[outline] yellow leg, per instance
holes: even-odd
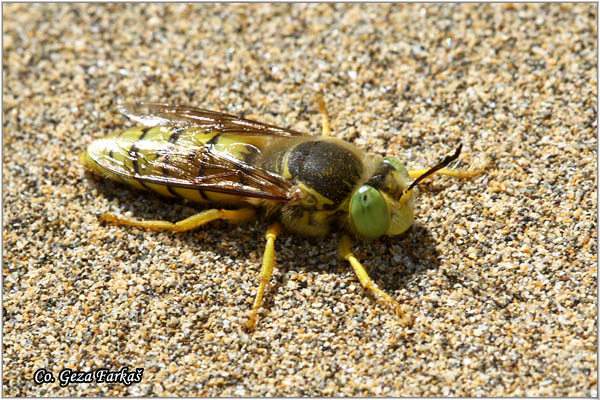
[[[256,325],[258,312],[262,304],[264,292],[267,284],[270,281],[275,263],[275,256],[274,243],[281,230],[281,226],[279,223],[275,223],[269,227],[266,234],[266,239],[267,241],[263,258],[263,261],[260,273],[260,282],[259,286],[250,316],[246,324],[246,329],[253,330]]]
[[[244,222],[249,220],[255,215],[256,211],[251,208],[243,208],[236,210],[227,210],[211,209],[203,211],[190,217],[175,223],[158,220],[150,220],[142,221],[131,218],[119,217],[109,213],[100,215],[102,220],[118,225],[124,225],[156,230],[166,230],[182,232],[191,230],[199,227],[209,222],[220,219],[224,220],[228,220],[236,222]]]
[[[407,326],[411,324],[412,322],[403,312],[399,303],[382,290],[375,286],[373,282],[362,265],[350,250],[350,239],[347,235],[343,235],[340,241],[338,249],[338,255],[348,261],[353,268],[362,286],[373,294],[379,301],[393,310],[400,319],[401,323]]]
[[[322,136],[330,136],[330,130],[329,117],[325,102],[321,94],[320,93],[317,97],[317,102],[322,118]]]
[[[460,169],[455,169],[443,168],[430,175],[431,176],[438,174],[444,175],[460,179],[466,179],[474,177],[482,173],[485,168],[486,167],[482,167],[477,169],[472,170]],[[413,170],[409,171],[410,178],[415,179],[419,177],[429,170],[427,169],[423,169],[419,170]]]

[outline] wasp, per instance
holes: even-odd
[[[140,125],[93,141],[79,159],[86,168],[109,179],[164,196],[215,205],[190,217],[174,223],[160,220],[140,220],[108,214],[101,215],[102,220],[115,224],[151,229],[183,232],[195,229],[215,220],[226,220],[239,223],[249,221],[260,211],[270,223],[265,235],[266,243],[257,292],[246,326],[250,330],[255,328],[264,293],[275,266],[275,240],[283,230],[303,236],[323,237],[333,231],[342,232],[337,255],[349,262],[362,286],[384,305],[389,306],[407,325],[410,320],[404,314],[399,303],[375,284],[351,250],[350,237],[360,239],[375,239],[384,235],[395,236],[405,232],[414,222],[414,187],[424,179],[437,174],[469,179],[480,171],[445,168],[459,157],[462,145],[430,169],[409,171],[398,158],[369,155],[352,144],[331,136],[328,114],[322,99],[317,99],[322,118],[322,132],[319,137],[223,113],[186,106],[155,103],[129,103],[119,105],[120,112]]]

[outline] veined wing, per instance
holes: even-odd
[[[112,148],[107,151],[90,154],[93,160],[103,169],[122,178],[136,180],[145,186],[152,185],[169,186],[175,188],[193,189],[235,195],[244,197],[265,199],[280,202],[289,202],[293,196],[293,184],[281,176],[246,163],[225,153],[217,151],[210,145],[181,146],[175,143],[167,143],[156,149],[144,148],[144,145],[153,146],[153,142],[137,142],[136,146],[129,148]],[[123,160],[117,160],[112,154],[127,154]],[[111,142],[110,146],[118,146],[117,142]]]
[[[247,135],[299,136],[306,136],[306,134],[296,131],[242,118],[236,116],[208,110],[186,106],[155,103],[140,103],[126,103],[118,105],[119,111],[131,119],[145,126],[170,125],[183,126],[198,126],[207,131],[228,132],[236,132]]]

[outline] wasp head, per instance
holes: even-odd
[[[387,157],[382,159],[372,176],[353,193],[349,207],[350,220],[355,231],[367,238],[374,239],[383,235],[394,236],[404,232],[414,223],[414,212],[413,189],[419,182],[443,168],[453,161],[458,158],[462,146],[459,146],[455,153],[442,161],[419,176],[409,184],[411,178],[407,169],[403,163],[394,157]]]

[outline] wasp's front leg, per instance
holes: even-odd
[[[442,168],[436,171],[427,177],[435,175],[443,175],[459,179],[470,179],[479,175],[490,165],[490,161],[486,156],[478,168],[468,169]],[[416,179],[420,177],[424,174],[430,170],[427,169],[422,169],[418,170],[413,170],[409,171],[409,175],[411,179]]]
[[[347,235],[343,235],[340,241],[338,249],[338,255],[348,261],[353,268],[362,286],[369,291],[383,304],[391,308],[400,319],[401,324],[407,326],[412,325],[412,320],[403,312],[400,304],[385,292],[377,287],[373,282],[362,265],[350,250],[350,239]]]
[[[322,94],[319,93],[316,97],[316,101],[322,118],[322,132],[321,136],[330,136],[330,129],[329,116],[325,102],[323,98]]]

